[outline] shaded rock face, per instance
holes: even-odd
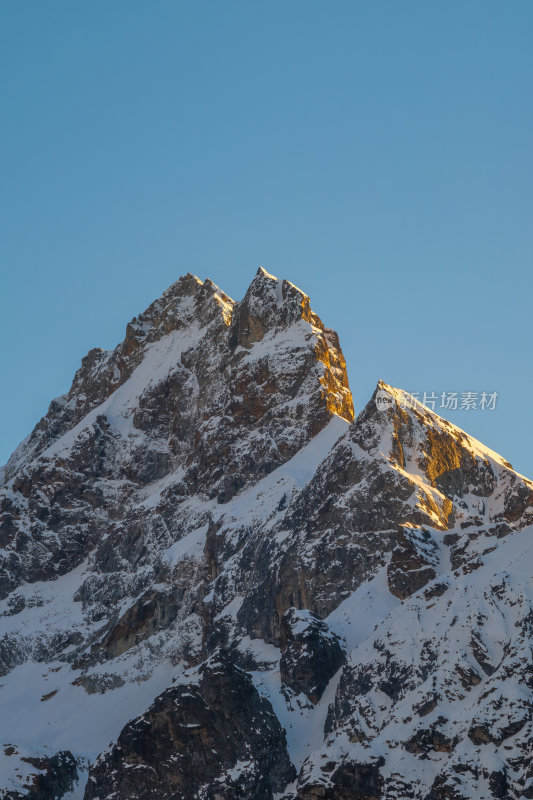
[[[144,593],[135,603],[128,608],[118,621],[114,623],[107,634],[97,643],[92,648],[98,651],[103,651],[107,658],[112,658],[120,655],[155,633],[168,627],[177,615],[179,607],[179,593],[162,593],[157,591]]]
[[[193,681],[169,689],[156,699],[150,708],[140,717],[131,721],[122,731],[114,748],[99,759],[91,771],[84,796],[86,800],[112,798],[127,800],[134,797],[150,800],[184,800],[191,798],[239,800],[244,797],[260,800],[269,800],[295,777],[295,771],[287,754],[285,734],[269,702],[260,696],[248,676],[223,655],[213,657],[201,667]]]
[[[344,361],[336,334],[324,326],[299,288],[259,270],[242,301],[237,304],[211,282],[185,275],[127,327],[125,339],[113,352],[90,351],[67,394],[52,403],[46,416],[9,460],[0,488],[0,740],[13,741],[22,757],[0,775],[11,775],[3,790],[20,792],[27,758],[40,759],[48,742],[78,761],[107,750],[93,766],[86,797],[221,797],[353,798],[501,797],[531,794],[531,606],[532,483],[515,472],[509,463],[401,392],[380,382],[391,401],[384,411],[373,396],[354,421]]]
[[[416,732],[405,744],[405,748],[408,752],[416,755],[425,754],[432,752],[438,752],[451,753],[458,742],[450,738],[439,729],[439,725],[447,722],[446,718],[440,717],[430,728],[419,728]]]
[[[73,790],[78,778],[78,770],[76,760],[69,751],[62,751],[52,756],[26,757],[22,759],[27,765],[34,768],[35,772],[28,777],[25,788],[20,791],[12,791],[2,792],[1,796],[6,800],[54,800],[62,797],[65,793]],[[9,753],[9,745],[3,748]]]
[[[282,628],[280,669],[281,679],[284,685],[297,694],[304,693],[313,704],[318,702],[330,680],[344,662],[346,657],[338,637],[328,627],[324,622],[311,612],[301,611],[292,608],[282,617]]]
[[[346,761],[337,766],[334,761],[323,765],[323,771],[328,777],[328,785],[303,782],[302,786],[298,788],[297,800],[382,800],[383,779],[380,773],[380,767],[385,763],[381,757],[365,763]]]
[[[429,531],[405,528],[399,527],[396,541],[387,570],[388,582],[390,592],[401,599],[405,599],[426,585],[436,577],[436,561],[438,561],[438,546]]]

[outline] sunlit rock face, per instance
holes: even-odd
[[[531,547],[533,484],[514,471],[509,463],[402,392],[381,382],[356,419],[338,336],[312,312],[309,299],[300,289],[259,269],[242,301],[236,303],[210,281],[186,274],[127,326],[125,340],[113,351],[92,350],[82,362],[68,394],[52,402],[47,414],[9,460],[0,489],[0,598],[0,797],[13,798],[221,798],[416,798],[533,797],[531,767]],[[385,406],[376,403],[376,392],[390,399]]]

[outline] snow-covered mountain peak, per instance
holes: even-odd
[[[118,503],[122,512],[137,502],[137,491],[165,480],[165,494],[181,504],[195,495],[227,503],[236,493],[289,460],[337,415],[349,420],[353,418],[353,406],[339,339],[309,310],[307,297],[290,284],[259,270],[241,303],[236,304],[210,280],[202,281],[190,274],[183,276],[127,326],[125,339],[112,351],[92,350],[83,360],[69,392],[53,402],[28,439],[15,452],[7,464],[5,491],[9,499],[9,522],[6,535],[6,556],[0,559],[0,570],[9,588],[22,579],[46,575],[76,566],[102,536]],[[80,536],[77,525],[103,501],[105,508],[91,534]],[[15,555],[20,537],[28,537],[25,548],[36,556],[28,560]],[[70,521],[65,526],[62,513],[68,501]],[[42,535],[52,518],[54,536]]]
[[[530,575],[533,484],[512,470],[508,462],[400,390],[381,383],[356,419],[338,338],[311,309],[309,299],[300,289],[259,269],[241,302],[235,302],[211,281],[185,274],[127,326],[125,339],[112,351],[92,350],[83,361],[69,392],[58,399],[10,460],[0,497],[0,797],[4,800],[216,800],[404,800],[498,800],[533,796],[531,674],[527,651],[531,638]]]
[[[446,431],[457,442],[469,450],[472,455],[483,458],[508,469],[513,469],[512,464],[497,453],[452,423],[445,419],[406,391],[393,387],[380,380],[367,408],[371,414],[377,408],[376,397],[384,394],[389,396],[391,401],[389,406],[381,404],[380,408],[396,430],[400,427],[402,421],[408,418],[421,429],[426,428],[438,432]]]
[[[533,523],[533,482],[515,472],[508,461],[403,391],[380,381],[371,399],[360,413],[345,437],[351,444],[351,458],[368,465],[378,483],[386,479],[386,485],[401,484],[406,493],[411,486],[411,498],[408,505],[412,504],[419,521],[444,530],[458,526],[478,525],[501,526],[501,530],[510,530],[518,521],[521,526]],[[406,512],[397,516],[397,523],[405,523],[410,512]],[[384,394],[391,402],[383,402]]]

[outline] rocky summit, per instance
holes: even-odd
[[[259,269],[241,302],[235,302],[212,282],[187,274],[127,326],[124,340],[113,351],[93,350],[84,358],[68,393],[57,399],[0,473],[0,799],[13,800],[482,800],[533,797],[533,587],[533,483],[514,471],[511,464],[401,391],[380,382],[376,390],[388,403],[371,400],[355,416],[339,337],[311,310],[309,298],[298,288]]]

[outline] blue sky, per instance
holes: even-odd
[[[84,3],[28,0],[1,4],[0,29],[2,172],[0,323],[1,327],[0,464],[31,429],[53,397],[66,391],[83,355],[93,346],[112,347],[122,338],[126,322],[186,271],[210,277],[236,299],[242,296],[258,265],[303,287],[323,320],[340,333],[357,410],[367,402],[379,378],[410,391],[498,391],[496,411],[451,411],[445,416],[507,457],[521,471],[533,476],[531,335],[533,170],[533,5],[528,0],[431,3],[334,1],[202,2],[95,0]]]

